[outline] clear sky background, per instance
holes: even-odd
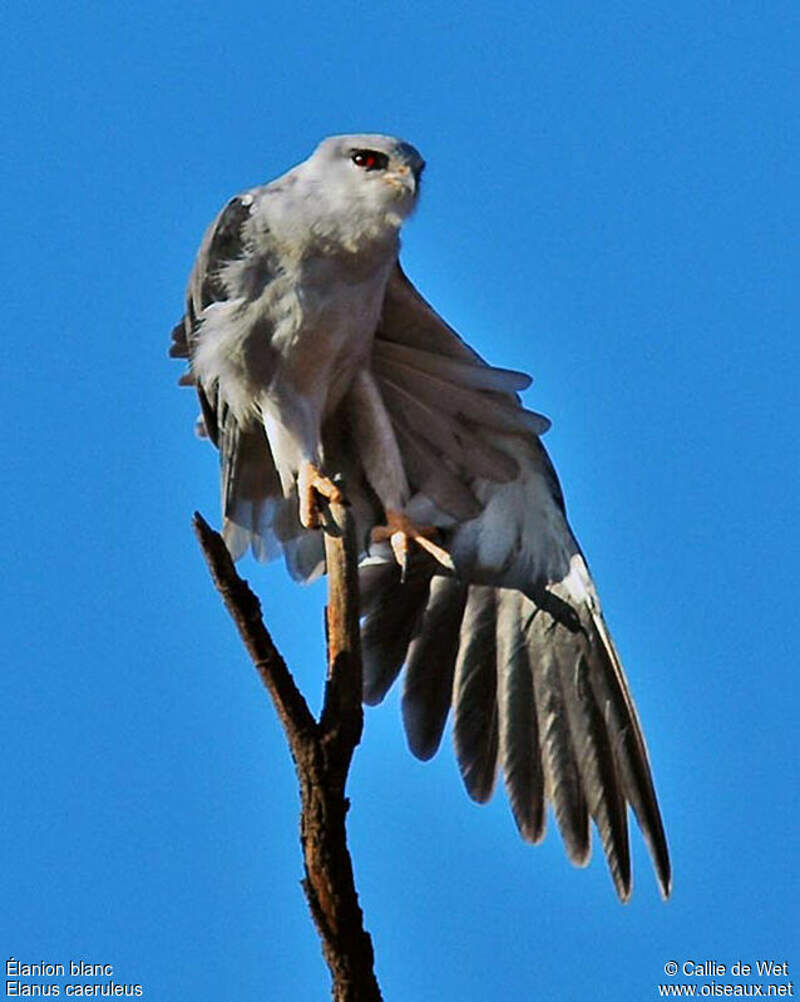
[[[169,331],[181,315],[184,284],[204,227],[232,193],[283,173],[328,133],[369,130],[398,134],[418,146],[429,163],[420,209],[405,231],[403,265],[425,295],[485,357],[535,376],[525,402],[554,420],[546,441],[564,485],[570,517],[590,561],[643,721],[675,866],[674,898],[661,902],[639,832],[634,832],[635,896],[619,905],[599,849],[586,872],[569,866],[554,826],[538,848],[521,844],[501,790],[488,808],[472,804],[460,784],[448,734],[436,760],[418,764],[405,748],[396,693],[370,711],[351,777],[350,836],[359,890],[386,1000],[655,999],[666,961],[787,961],[800,991],[798,936],[797,580],[798,272],[798,6],[793,3],[385,3],[9,3],[0,16],[2,103],[3,406],[2,791],[0,950],[24,961],[113,963],[116,981],[141,984],[155,1002],[327,998],[329,980],[301,890],[295,776],[274,712],[211,586],[189,524],[194,508],[219,521],[216,454],[191,434],[197,405],[166,355]],[[323,591],[292,586],[280,564],[264,568],[246,559],[241,568],[262,596],[268,625],[315,709],[321,700]]]

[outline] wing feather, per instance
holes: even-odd
[[[518,474],[518,466],[513,457],[486,443],[466,424],[447,412],[436,408],[423,396],[414,393],[414,386],[409,390],[401,379],[393,379],[390,373],[384,368],[380,374],[383,397],[395,424],[400,424],[417,439],[423,439],[436,451],[470,476],[477,476],[499,482],[508,482]]]
[[[526,389],[531,383],[531,376],[521,372],[488,366],[477,360],[466,362],[417,348],[395,341],[390,341],[379,338],[376,342],[374,350],[375,357],[383,361],[391,361],[422,372],[437,376],[449,383],[477,390],[486,390],[501,393],[512,393]]]
[[[430,565],[425,573],[434,577],[427,591],[420,576],[404,585],[396,575],[381,598],[381,585],[374,581],[364,628],[370,658],[380,669],[370,671],[367,698],[381,698],[406,661],[404,716],[411,749],[424,758],[436,751],[447,712],[446,694],[452,690],[454,744],[466,790],[478,802],[489,799],[500,764],[512,809],[522,836],[537,842],[544,834],[546,801],[550,802],[570,860],[584,866],[591,854],[590,819],[594,821],[618,895],[626,901],[632,886],[627,810],[630,803],[645,837],[664,897],[671,891],[669,856],[642,733],[621,664],[605,623],[585,561],[567,523],[560,485],[539,437],[547,420],[523,410],[515,393],[528,382],[521,374],[489,368],[428,305],[398,268],[387,286],[382,322],[374,343],[373,370],[395,431],[412,493],[411,508],[425,496],[456,521],[442,526],[443,541],[456,562],[460,579],[438,578]]]
[[[535,435],[543,434],[549,427],[549,421],[542,416],[526,410],[516,404],[508,402],[504,395],[476,392],[474,388],[465,387],[397,361],[382,356],[374,359],[375,371],[380,380],[407,387],[409,393],[441,414],[452,418],[465,419],[481,426],[510,434],[522,434],[529,432]]]
[[[403,717],[410,748],[417,757],[424,760],[433,756],[438,748],[451,703],[454,674],[459,645],[459,636],[467,595],[466,587],[454,578],[433,577],[428,600],[418,632],[411,642],[407,653],[404,691],[402,705]]]
[[[489,799],[500,767],[514,816],[523,838],[536,842],[544,835],[546,802],[550,802],[570,860],[583,866],[591,856],[590,817],[595,823],[618,894],[625,901],[632,887],[626,806],[631,805],[648,845],[663,894],[671,892],[669,856],[644,740],[625,676],[581,553],[566,520],[560,486],[539,436],[550,426],[548,420],[523,408],[516,394],[530,383],[523,373],[489,367],[429,306],[397,266],[388,283],[371,359],[372,373],[396,439],[412,496],[408,511],[431,511],[457,567],[458,577],[443,576],[429,558],[413,553],[404,580],[385,545],[363,559],[360,572],[365,701],[379,703],[406,664],[402,714],[410,747],[422,759],[436,753],[451,705],[455,748],[466,790],[478,802]],[[234,417],[214,380],[205,379],[197,352],[205,331],[204,318],[237,296],[250,305],[271,279],[269,254],[253,252],[251,218],[254,191],[232,200],[207,231],[188,285],[186,315],[173,332],[172,356],[189,360],[190,369],[181,383],[197,385],[204,431],[220,451],[225,539],[235,557],[251,545],[260,559],[282,549],[293,575],[305,579],[319,572],[323,562],[320,536],[301,532],[295,496],[285,499],[263,427]],[[353,429],[338,411],[325,419],[325,454],[345,475],[360,530],[368,529],[382,513],[369,486]]]
[[[220,451],[223,536],[234,559],[238,559],[250,546],[258,560],[270,560],[282,552],[292,576],[305,581],[318,574],[322,566],[321,540],[304,532],[298,521],[296,496],[284,497],[263,425],[256,420],[244,422],[236,417],[225,400],[217,381],[201,383],[192,370],[192,363],[207,332],[206,319],[217,306],[241,295],[252,300],[271,280],[275,271],[269,254],[253,246],[252,211],[263,188],[254,188],[231,199],[206,231],[188,282],[185,315],[172,332],[171,357],[188,359],[191,368],[181,379],[181,385],[195,385],[201,408],[200,429]],[[262,322],[258,331],[268,339],[269,333]],[[265,238],[263,226],[260,231],[262,245]]]
[[[500,725],[500,747],[505,783],[512,811],[521,835],[534,844],[543,838],[545,826],[544,795],[544,781],[540,755],[538,730],[531,664],[522,615],[523,596],[519,591],[503,590],[499,594],[499,612],[497,621],[498,701]]]
[[[547,644],[537,643],[532,635],[529,644],[537,661],[534,673],[534,687],[540,736],[540,743],[548,797],[552,804],[556,820],[569,858],[575,865],[584,866],[590,859],[590,837],[587,805],[579,772],[569,720],[563,681],[558,664]]]
[[[473,585],[469,589],[461,629],[453,692],[453,738],[461,774],[468,793],[477,802],[487,802],[491,796],[496,778],[498,761],[497,650],[496,609],[498,589]]]
[[[472,519],[481,512],[481,506],[468,486],[452,472],[439,454],[423,438],[415,436],[402,420],[393,417],[393,424],[408,478],[419,493],[428,497],[443,511],[458,519]]]
[[[373,705],[381,701],[399,673],[406,658],[409,646],[424,612],[430,589],[430,570],[424,561],[410,560],[405,581],[401,581],[400,570],[385,546],[376,549],[376,553],[361,564],[359,575],[362,621],[361,630],[364,700]]]
[[[567,696],[566,705],[573,737],[581,780],[589,811],[596,824],[617,892],[623,901],[629,898],[631,886],[630,861],[625,803],[619,788],[608,730],[587,677],[591,671],[584,657],[579,657],[576,663],[561,655],[558,659],[563,689]]]
[[[595,689],[598,704],[604,708],[609,732],[613,737],[613,750],[625,797],[632,806],[654,862],[663,896],[668,897],[671,890],[671,869],[666,838],[649,767],[649,760],[643,734],[619,659],[601,614],[593,611],[592,618],[597,646],[605,663],[605,670],[592,673],[591,682]]]

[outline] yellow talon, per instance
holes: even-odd
[[[374,527],[371,533],[371,540],[376,543],[388,540],[392,548],[396,560],[401,569],[402,578],[405,578],[409,549],[409,541],[412,540],[449,571],[455,573],[456,569],[451,557],[445,549],[433,541],[431,537],[438,534],[435,526],[418,526],[400,511],[386,509],[387,525]]]
[[[301,467],[298,473],[299,519],[302,525],[308,529],[319,528],[320,521],[319,496],[332,503],[344,503],[345,499],[342,490],[328,477],[324,476],[314,464],[306,462]]]

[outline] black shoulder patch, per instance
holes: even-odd
[[[554,501],[561,512],[566,519],[566,509],[564,495],[556,472],[548,453],[537,436],[532,443],[536,449],[543,468],[543,472],[547,483],[551,491]]]
[[[186,334],[185,321],[182,319],[173,329],[171,333],[171,344],[168,357],[189,359],[189,348]]]
[[[250,215],[253,202],[252,195],[235,196],[227,205],[220,215],[208,248],[206,270],[201,293],[203,309],[213,302],[225,299],[226,294],[219,277],[219,271],[224,264],[241,256],[244,246],[242,235],[243,228]]]

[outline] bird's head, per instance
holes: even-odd
[[[320,194],[324,193],[328,207],[347,213],[357,212],[384,218],[396,227],[413,211],[418,197],[421,176],[425,163],[417,150],[411,145],[393,137],[377,134],[355,134],[330,137],[322,141],[304,165],[307,176],[313,179]]]

